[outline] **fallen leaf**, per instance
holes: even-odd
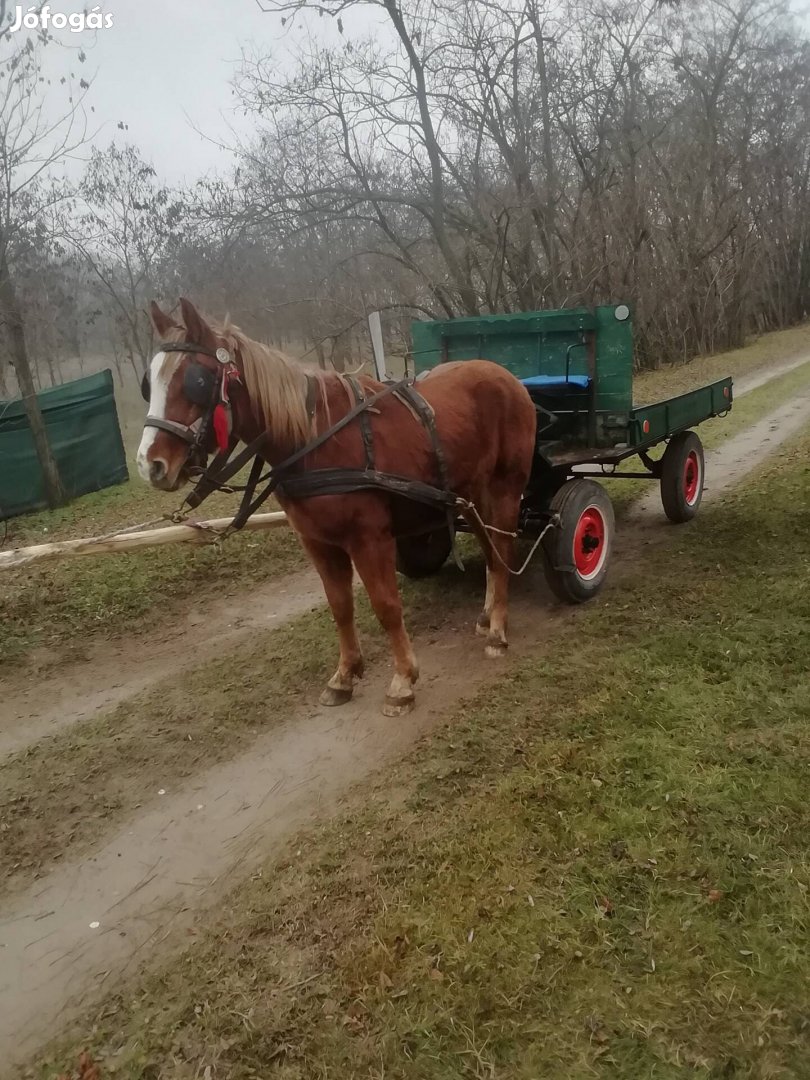
[[[393,987],[393,983],[389,976],[383,971],[379,972],[379,983],[382,990],[387,990]]]
[[[722,890],[713,889],[708,892],[707,898],[709,902],[714,903],[718,902],[723,899],[725,894]]]
[[[597,908],[602,912],[605,917],[611,917],[614,912],[614,906],[610,899],[604,896],[595,901]]]
[[[442,982],[444,979],[444,974],[439,969],[433,968],[435,969],[431,969],[429,977],[432,981]]]

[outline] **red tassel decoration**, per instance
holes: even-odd
[[[231,426],[230,419],[230,408],[221,402],[216,405],[214,410],[213,421],[214,432],[219,449],[223,450],[227,449],[229,443]]]

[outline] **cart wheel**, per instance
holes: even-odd
[[[397,569],[407,577],[416,579],[432,575],[440,570],[450,553],[453,544],[448,527],[441,527],[430,532],[412,536],[401,537],[397,539]]]
[[[559,516],[559,525],[548,532],[544,540],[545,570],[548,583],[558,598],[569,603],[581,603],[590,599],[600,590],[606,577],[612,548],[614,528],[614,511],[609,497],[601,485],[591,479],[573,479],[564,484],[552,500],[550,509]]]
[[[704,453],[700,438],[693,431],[682,431],[671,437],[661,460],[661,475],[660,486],[662,503],[667,517],[674,523],[683,523],[690,520],[696,515],[702,499],[704,480]]]

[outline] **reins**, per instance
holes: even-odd
[[[239,529],[279,487],[288,498],[295,499],[368,490],[380,490],[444,510],[456,565],[464,570],[455,543],[455,517],[458,512],[470,514],[484,533],[493,554],[510,574],[518,577],[525,571],[547,531],[557,523],[553,520],[543,529],[519,570],[508,567],[489,534],[516,535],[483,523],[475,504],[450,491],[446,464],[430,405],[414,387],[415,377],[409,377],[386,385],[367,397],[354,379],[349,380],[356,402],[343,417],[265,472],[261,452],[271,432],[265,429],[232,458],[236,442],[229,434],[227,446],[221,446],[209,465],[203,468],[195,485],[176,511],[160,520],[191,524],[184,519],[215,491],[243,492],[240,506],[231,523],[216,536],[221,540]],[[375,470],[368,410],[388,395],[397,396],[424,426],[431,440],[441,486]],[[227,379],[237,370],[226,348],[214,350],[185,341],[160,345],[161,350],[199,353],[215,358],[221,366],[220,379],[211,371],[213,385],[206,410],[196,425],[185,425],[148,414],[145,425],[165,430],[190,444],[189,458],[202,451],[216,410],[224,400],[228,408]],[[367,467],[361,469],[334,467],[293,474],[294,467],[360,416]],[[315,381],[307,375],[307,411],[311,419],[316,415]],[[246,484],[234,485],[228,483],[253,459]]]

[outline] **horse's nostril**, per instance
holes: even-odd
[[[159,458],[155,458],[150,463],[150,479],[153,483],[162,481],[166,476],[168,471],[166,462]]]

